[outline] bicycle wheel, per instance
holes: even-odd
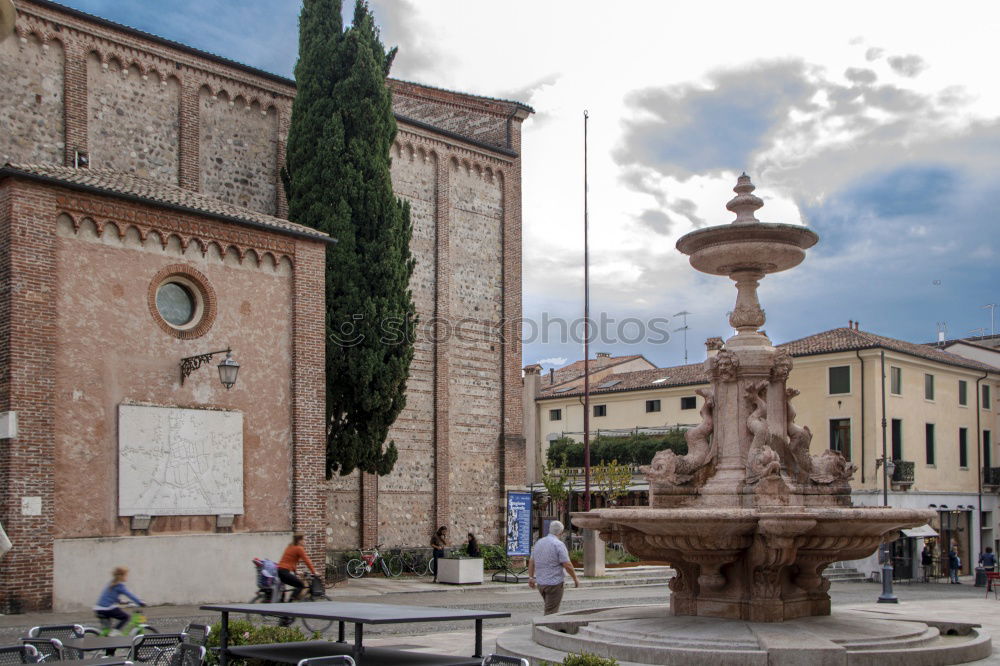
[[[278,625],[282,618],[272,616],[252,614],[243,614],[243,619],[252,623],[259,622],[259,623],[273,626]],[[248,603],[252,604],[265,603],[270,603],[270,591],[259,590],[256,594]]]
[[[330,620],[315,618],[308,618],[302,617],[300,620],[302,624],[308,631],[321,635],[325,634],[331,627],[334,621]]]
[[[363,561],[359,559],[352,559],[347,564],[347,572],[350,577],[355,578],[361,578],[365,573],[365,565]]]
[[[391,556],[386,562],[388,574],[392,577],[397,577],[401,575],[402,571],[402,559],[398,556]]]

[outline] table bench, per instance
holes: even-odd
[[[229,655],[256,658],[285,663],[297,663],[302,657],[295,658],[301,650],[314,652],[310,656],[326,656],[349,653],[359,664],[474,664],[479,662],[445,655],[433,655],[386,648],[365,648],[363,642],[364,624],[388,624],[472,620],[475,624],[475,638],[473,658],[481,661],[483,619],[508,618],[511,613],[501,612],[417,606],[348,602],[294,602],[263,604],[213,604],[200,606],[202,610],[221,612],[220,649],[220,666],[226,666]],[[312,641],[292,643],[230,647],[228,621],[230,613],[261,615],[289,618],[311,618],[338,621],[338,642]],[[354,642],[351,646],[346,642],[345,625],[348,621],[354,624]],[[258,656],[264,651],[269,652],[267,657]]]

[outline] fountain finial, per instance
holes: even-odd
[[[731,224],[747,224],[760,222],[754,215],[755,211],[763,206],[764,201],[751,193],[756,189],[748,175],[744,172],[738,179],[737,185],[732,189],[738,194],[726,204],[726,208],[738,216]]]

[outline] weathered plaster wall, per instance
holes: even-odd
[[[22,39],[12,38],[0,41],[0,113],[0,164],[11,162],[33,163],[62,161],[64,145],[63,114],[63,68],[64,56],[62,44],[57,41],[42,42],[37,35],[31,34]]]
[[[87,59],[88,109],[88,144],[92,168],[115,169],[173,184],[177,184],[179,163],[179,83],[173,76],[162,80],[156,73],[144,74],[135,66],[124,66],[114,58],[104,64],[92,53]]]
[[[502,190],[497,179],[486,172],[453,161],[450,172],[450,208],[451,316],[455,330],[449,349],[449,391],[452,396],[462,396],[451,403],[449,412],[450,494],[451,520],[454,532],[461,534],[471,530],[481,534],[495,535],[500,517],[499,495],[501,384],[499,326],[501,321],[502,277]]]
[[[215,96],[205,87],[199,92],[200,118],[199,154],[200,158],[201,191],[210,196],[257,211],[273,214],[276,207],[277,142],[277,114],[274,108],[262,109],[258,102],[249,103],[242,97],[231,98],[225,93]]]
[[[63,215],[50,223],[57,234],[57,345],[56,390],[58,405],[55,424],[55,538],[129,535],[128,520],[117,516],[117,406],[125,401],[185,407],[236,409],[244,413],[245,515],[237,519],[235,531],[291,530],[290,476],[292,429],[291,406],[291,349],[292,275],[287,260],[275,264],[270,258],[260,262],[252,252],[240,263],[234,250],[223,254],[214,242],[203,255],[197,242],[183,249],[177,235],[164,240],[154,231],[143,240],[136,228],[106,224],[101,235],[91,218],[76,219]],[[162,268],[182,262],[203,274],[216,293],[218,309],[214,324],[203,336],[190,340],[177,339],[155,323],[147,300],[150,283]],[[221,384],[214,366],[221,358],[198,370],[180,386],[179,361],[183,357],[230,347],[241,366],[237,384],[228,392]],[[205,516],[156,517],[151,532],[214,531],[214,517]]]

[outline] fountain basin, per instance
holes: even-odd
[[[886,536],[897,530],[926,524],[934,517],[930,510],[879,508],[829,507],[693,508],[669,509],[641,507],[626,509],[601,509],[571,515],[573,524],[581,528],[597,530],[603,540],[623,543],[628,551],[641,558],[669,561],[678,574],[670,583],[671,597],[670,612],[674,615],[693,615],[746,620],[756,622],[775,622],[830,613],[829,583],[821,574],[832,562],[864,558],[876,550]]]
[[[818,234],[805,227],[796,225],[767,223],[733,224],[716,226],[694,231],[680,238],[676,244],[677,249],[690,257],[690,264],[699,271],[711,274],[728,276],[737,271],[749,269],[767,273],[780,272],[796,266],[804,260],[806,250],[818,242]]]

